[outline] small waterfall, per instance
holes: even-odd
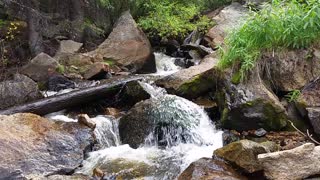
[[[156,104],[159,110],[159,115],[164,119],[171,116],[177,116],[173,121],[183,124],[187,122],[186,129],[179,127],[172,126],[168,128],[162,127],[160,136],[154,132],[150,134],[145,140],[145,144],[138,149],[134,149],[126,145],[122,145],[106,148],[93,152],[89,153],[89,158],[84,161],[82,168],[78,169],[77,173],[82,173],[91,175],[94,168],[98,167],[102,170],[107,173],[109,178],[116,176],[120,173],[125,173],[120,176],[124,179],[162,179],[167,180],[176,179],[179,174],[191,163],[203,157],[211,157],[214,150],[222,146],[222,132],[216,130],[210,119],[202,108],[190,101],[173,95],[161,95],[154,97],[160,99],[167,98],[172,99],[171,105],[164,103]],[[162,141],[167,146],[163,147],[158,147],[158,141]],[[173,110],[178,108],[182,110],[181,114],[175,114],[178,112]],[[152,91],[156,91],[153,86],[149,85]],[[105,138],[113,137],[109,135]],[[103,139],[104,142],[109,140]],[[160,100],[160,102],[165,102]]]
[[[96,123],[96,127],[94,131],[95,136],[100,146],[100,148],[105,148],[113,146],[118,146],[120,145],[118,125],[118,120],[112,117],[102,116],[98,116],[94,118],[91,119]]]
[[[96,145],[100,148],[107,148],[113,146],[118,146],[120,145],[118,125],[118,120],[112,117],[99,115],[99,116],[90,119],[95,122],[96,126],[95,130],[94,128],[94,132],[98,145]],[[65,111],[60,111],[58,112],[52,113],[45,116],[47,118],[55,121],[72,122],[77,122],[77,119],[75,119],[71,118],[66,115],[64,115]]]
[[[157,52],[153,54],[155,54],[155,58],[157,70],[157,74],[164,75],[168,75],[176,72],[182,68],[176,65],[175,64],[175,59],[177,59],[166,55],[162,53]]]
[[[222,146],[222,131],[216,130],[210,119],[202,108],[190,101],[173,95],[168,95],[164,89],[141,81],[140,83],[157,103],[152,111],[156,120],[168,120],[163,125],[155,127],[154,131],[145,138],[145,143],[137,149],[132,148],[126,144],[121,144],[119,136],[118,120],[108,116],[100,115],[91,119],[97,124],[94,133],[98,142],[97,151],[90,152],[87,159],[84,160],[82,166],[77,169],[76,173],[92,175],[93,169],[97,167],[107,174],[105,179],[124,179],[169,180],[176,179],[181,172],[193,162],[203,157],[211,157],[214,150]],[[158,71],[156,75],[168,75],[178,71],[180,68],[174,64],[175,58],[170,57],[160,53],[155,53],[157,69]],[[63,111],[46,116],[50,119],[71,122],[78,121],[64,115]],[[175,122],[172,126],[170,122]]]

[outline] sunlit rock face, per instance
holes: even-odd
[[[8,179],[17,177],[18,174],[26,176],[32,174],[47,174],[57,172],[66,174],[71,172],[80,165],[84,157],[85,151],[89,150],[94,140],[92,134],[92,130],[84,125],[80,125],[74,122],[72,123],[54,122],[36,115],[30,114],[16,114],[9,116],[4,116],[0,115],[0,179]]]

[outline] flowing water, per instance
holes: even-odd
[[[154,132],[150,133],[143,144],[135,150],[126,144],[121,144],[119,136],[119,120],[109,116],[98,116],[92,119],[97,124],[94,132],[99,144],[96,151],[89,153],[88,158],[84,160],[82,167],[75,172],[92,175],[93,169],[97,167],[107,173],[107,179],[116,179],[116,177],[120,177],[124,179],[176,179],[181,172],[188,167],[189,164],[203,157],[211,157],[214,150],[222,146],[222,132],[217,130],[206,113],[202,108],[190,101],[173,95],[167,95],[165,90],[145,82],[141,82],[141,85],[150,93],[152,98],[156,99],[160,103],[157,107],[158,116],[163,119],[173,117],[169,120],[178,124],[188,122],[192,125],[182,129],[180,125],[162,129],[162,138],[166,141],[165,146],[158,146],[159,136]],[[156,58],[158,70],[160,74],[170,74],[180,69],[174,65],[174,59],[161,54],[157,53]],[[48,115],[47,117],[56,120],[68,121],[69,122],[74,120],[63,115],[63,112],[59,112]],[[180,139],[182,138],[171,138],[180,136],[182,134],[186,134],[191,138]],[[180,113],[174,112],[174,109],[179,109]],[[162,99],[169,99],[173,101],[165,101]]]

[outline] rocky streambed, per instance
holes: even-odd
[[[177,179],[181,180],[202,179],[290,179],[316,178],[320,175],[319,162],[319,144],[317,140],[319,133],[319,86],[319,46],[315,45],[309,49],[289,50],[263,53],[260,63],[248,76],[246,80],[242,80],[234,68],[222,70],[219,66],[219,56],[214,50],[222,44],[229,28],[236,27],[246,18],[248,8],[236,2],[207,15],[218,23],[207,34],[200,36],[196,30],[182,43],[174,46],[165,45],[166,54],[187,54],[187,57],[170,57],[161,52],[153,53],[151,45],[147,37],[135,23],[129,12],[125,12],[119,19],[109,37],[95,50],[83,54],[80,50],[82,44],[69,40],[61,40],[58,52],[52,57],[44,53],[39,54],[15,74],[13,78],[0,83],[0,142],[0,179]]]

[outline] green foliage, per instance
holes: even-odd
[[[292,0],[285,2],[278,0],[274,0],[272,4],[268,5],[259,12],[252,12],[251,18],[248,19],[238,30],[234,30],[226,39],[226,49],[220,49],[222,56],[220,63],[220,66],[224,68],[234,65],[240,65],[240,71],[242,79],[248,71],[252,70],[263,51],[274,51],[281,48],[287,48],[291,49],[302,48],[306,48],[316,41],[319,41],[320,33],[320,4],[318,0],[305,0],[302,2],[297,2],[296,0]]]
[[[143,6],[150,10],[147,16],[139,18],[139,25],[147,32],[151,35],[158,35],[162,37],[181,37],[185,36],[189,32],[198,28],[198,30],[202,31],[206,30],[210,26],[212,26],[212,22],[209,18],[200,15],[200,8],[198,5],[188,2],[189,3],[184,2],[165,0],[160,2],[156,2],[151,0],[150,4]]]
[[[285,94],[285,98],[290,102],[294,102],[297,101],[297,100],[301,94],[301,91],[299,90],[294,90],[290,92],[286,95]]]

